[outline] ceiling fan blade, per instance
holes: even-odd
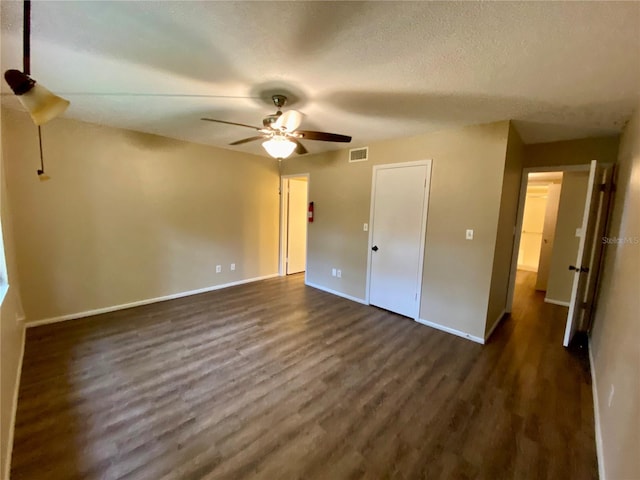
[[[300,125],[302,121],[304,116],[301,112],[294,110],[289,110],[280,115],[276,121],[274,122],[273,127],[277,129],[281,129],[288,132],[292,132],[297,129]]]
[[[201,120],[231,125],[245,127],[260,131],[262,128],[249,125],[240,123],[226,121],[208,118],[201,118]]]
[[[238,145],[266,138],[265,136],[261,135],[259,136],[250,137],[233,142],[228,145]]]
[[[336,142],[343,142],[347,143],[351,141],[353,137],[343,135],[324,132],[299,130],[293,133],[300,135],[298,138],[309,140],[314,140]]]
[[[288,139],[292,141],[296,144],[296,148],[295,151],[298,155],[302,155],[308,153],[308,151],[302,143],[301,143],[296,139],[292,137],[288,137]]]

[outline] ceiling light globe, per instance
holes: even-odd
[[[262,143],[263,148],[267,151],[268,154],[274,158],[286,158],[290,156],[296,148],[296,144],[284,137],[274,137]]]
[[[70,102],[54,94],[44,87],[36,82],[27,75],[17,70],[7,70],[5,73],[5,79],[17,97],[20,102],[28,112],[36,125],[41,125],[62,114],[68,107]]]

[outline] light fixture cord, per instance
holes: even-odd
[[[31,0],[24,0],[23,30],[23,71],[26,75],[30,75],[30,43],[31,21]]]
[[[40,155],[41,166],[40,170],[37,171],[38,175],[40,175],[44,174],[44,167],[43,154],[42,141],[41,128],[42,127],[38,126],[39,147]]]

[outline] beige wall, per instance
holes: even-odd
[[[640,478],[640,456],[637,449],[640,444],[640,341],[640,167],[640,104],[631,121],[626,127],[620,143],[619,166],[613,208],[608,236],[627,239],[627,243],[605,245],[605,259],[599,297],[596,305],[594,325],[591,338],[593,365],[592,375],[596,387],[597,407],[596,415],[599,419],[603,449],[601,458],[606,480]]]
[[[54,120],[42,128],[46,171],[52,179],[42,182],[37,178],[38,152],[37,131],[25,113],[4,109],[5,159],[10,200],[13,207],[17,258],[23,302],[27,321],[51,318],[149,299],[277,273],[278,217],[278,175],[276,162],[270,159],[123,130],[63,119]],[[223,266],[223,273],[214,273],[217,263]],[[237,271],[230,272],[230,263],[236,263]]]
[[[576,229],[580,228],[582,224],[589,172],[564,172],[558,209],[557,224],[555,233],[553,250],[551,256],[546,294],[545,298],[551,300],[559,302],[570,302],[571,292],[575,272],[568,270],[569,265],[575,265],[576,261],[579,239],[576,235]]]
[[[19,285],[15,261],[15,244],[13,240],[12,223],[8,199],[6,193],[6,187],[3,149],[0,148],[0,210],[4,248],[9,284],[9,288],[0,308],[0,478],[8,478],[9,459],[11,447],[10,443],[12,420],[15,406],[14,401],[14,396],[17,386],[22,349],[24,338],[24,327],[22,321],[22,311],[19,292]],[[6,125],[0,120],[0,146],[5,136],[3,129]]]
[[[524,146],[515,128],[510,122],[505,163],[497,233],[494,251],[494,256],[488,307],[484,336],[488,335],[492,328],[505,312],[509,287],[515,227],[516,223],[524,153]]]
[[[426,239],[422,296],[420,314],[421,318],[480,338],[484,337],[498,226],[509,122],[508,121],[425,134],[409,138],[377,142],[369,145],[370,161],[349,164],[347,149],[322,154],[288,159],[283,164],[284,174],[310,173],[309,200],[315,202],[315,221],[309,225],[307,276],[308,282],[361,299],[366,297],[368,233],[363,231],[363,223],[369,222],[372,173],[372,165],[427,159],[433,159]],[[342,279],[331,277],[331,266],[342,269]],[[475,229],[474,241],[465,240],[465,229]]]
[[[589,164],[592,160],[596,160],[612,164],[616,162],[618,149],[619,139],[618,136],[587,138],[582,139],[525,145],[524,168],[535,167]]]

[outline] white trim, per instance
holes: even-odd
[[[356,302],[361,304],[368,305],[366,300],[343,293],[314,283],[305,281],[305,285],[340,297]]]
[[[570,302],[566,301],[562,301],[553,299],[546,297],[544,299],[545,304],[546,303],[562,306],[564,307],[568,307],[570,306]]]
[[[27,328],[70,320],[78,319],[100,314],[107,313],[130,308],[190,296],[248,283],[264,280],[277,277],[277,273],[268,275],[241,280],[224,284],[212,286],[194,290],[148,299],[107,307],[81,312],[40,320],[29,321],[25,324]]]
[[[602,436],[599,408],[598,392],[596,384],[596,379],[592,349],[592,344],[590,336],[588,340],[588,345],[590,368],[592,383],[592,393],[594,405],[594,417],[595,431],[596,451],[598,464],[599,478],[601,480],[607,480],[605,469]]]
[[[484,344],[486,342],[483,338],[471,335],[465,332],[448,327],[419,318],[415,319],[415,321],[421,324],[458,336],[472,341],[480,344]]]
[[[374,223],[376,180],[376,175],[379,170],[395,168],[403,168],[417,166],[426,166],[426,180],[423,199],[423,207],[421,223],[420,247],[418,263],[417,293],[414,320],[419,320],[422,292],[423,274],[426,238],[426,233],[428,214],[430,192],[432,165],[432,159],[424,159],[424,160],[401,162],[389,164],[375,165],[372,170],[372,182],[370,202],[369,232],[365,300],[368,305],[370,301],[370,286],[372,249],[373,235],[375,226]]]
[[[13,394],[12,399],[13,401],[11,414],[9,422],[9,430],[7,446],[5,470],[2,478],[6,480],[10,480],[10,474],[11,462],[14,439],[16,415],[21,377],[26,339],[26,330],[23,326],[21,329],[22,333],[21,349],[18,364]]]
[[[486,343],[489,339],[502,320],[507,314],[506,309],[504,309],[499,315],[491,328],[487,334],[485,334],[484,341],[483,343]]]
[[[522,169],[520,189],[516,222],[514,229],[511,268],[507,295],[506,312],[509,313],[512,311],[514,297],[517,268],[517,263],[521,238],[524,210],[528,180],[528,174],[536,172],[547,172],[560,171],[564,172],[575,171],[589,171],[590,164],[583,164],[579,165],[567,165],[540,167],[528,167]]]

